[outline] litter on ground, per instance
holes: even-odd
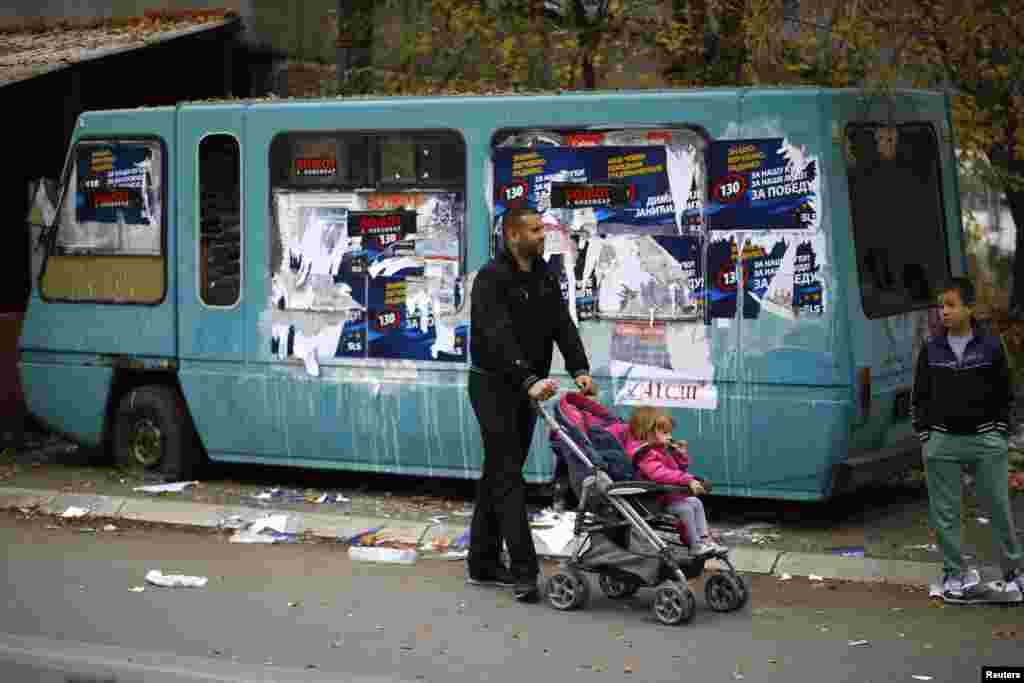
[[[198,481],[189,481],[185,482],[180,482],[151,485],[136,487],[132,490],[136,492],[157,493],[181,493],[187,488],[198,484]]]
[[[88,509],[74,506],[70,506],[62,513],[61,517],[66,518],[79,518],[85,516],[90,513]]]
[[[235,534],[231,537],[230,542],[235,543],[259,543],[266,544],[297,541],[296,535],[301,529],[301,522],[293,516],[286,514],[273,514],[257,519],[238,529]]]
[[[400,564],[410,565],[415,563],[418,555],[416,551],[411,549],[390,548],[382,547],[351,546],[348,551],[350,559],[357,561]]]
[[[159,570],[152,570],[147,573],[145,578],[148,583],[163,587],[177,587],[200,588],[205,586],[209,580],[205,577],[180,575],[176,574],[165,575]]]

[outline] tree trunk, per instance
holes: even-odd
[[[1007,189],[1005,191],[1009,204],[1010,212],[1015,228],[1015,248],[1010,305],[1011,316],[1017,319],[1024,319],[1024,191]],[[1024,176],[1024,161],[1016,160],[1011,166],[1011,171],[1018,175],[1018,177]]]
[[[582,69],[583,85],[585,90],[592,90],[596,89],[596,79],[593,56],[588,48],[582,57]]]

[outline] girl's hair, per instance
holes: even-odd
[[[649,441],[653,439],[655,431],[671,432],[674,428],[674,421],[668,414],[654,407],[639,407],[633,411],[629,424],[630,432],[634,438],[644,441]]]

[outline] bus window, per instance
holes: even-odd
[[[40,284],[43,300],[109,303],[159,303],[165,296],[166,282],[163,245],[165,224],[164,197],[164,158],[161,143],[150,140],[111,140],[81,142],[73,148],[62,205],[59,211],[52,248],[45,262]]]
[[[199,146],[199,208],[200,244],[199,290],[203,303],[211,306],[230,307],[238,302],[240,295],[241,261],[241,212],[240,151],[237,139],[229,134],[214,134],[203,138]]]
[[[656,321],[703,320],[703,268],[705,244],[702,210],[707,191],[704,138],[693,129],[681,127],[668,129],[505,130],[496,133],[492,152],[495,223],[493,249],[500,249],[502,212],[522,206],[540,212],[548,228],[544,257],[560,272],[562,291],[573,317],[578,320],[599,319]]]
[[[937,140],[932,127],[924,124],[905,124],[885,127],[874,124],[851,124],[848,129],[850,209],[860,277],[863,308],[868,318],[885,317],[932,306],[937,285],[950,274],[941,187],[941,173]]]
[[[279,358],[313,356],[320,358],[443,361],[465,360],[467,323],[460,315],[462,270],[465,250],[465,145],[460,135],[446,131],[348,132],[282,133],[272,141],[270,156],[272,232],[269,264],[272,276],[272,350]]]

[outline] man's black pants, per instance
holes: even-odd
[[[471,540],[467,559],[471,573],[484,572],[500,566],[500,554],[503,538],[507,544],[510,558],[510,570],[517,580],[528,582],[535,580],[539,572],[537,556],[527,517],[525,484],[522,469],[526,461],[538,416],[522,388],[509,384],[501,378],[471,372],[469,379],[469,397],[480,426],[484,449],[483,470],[471,525]]]

